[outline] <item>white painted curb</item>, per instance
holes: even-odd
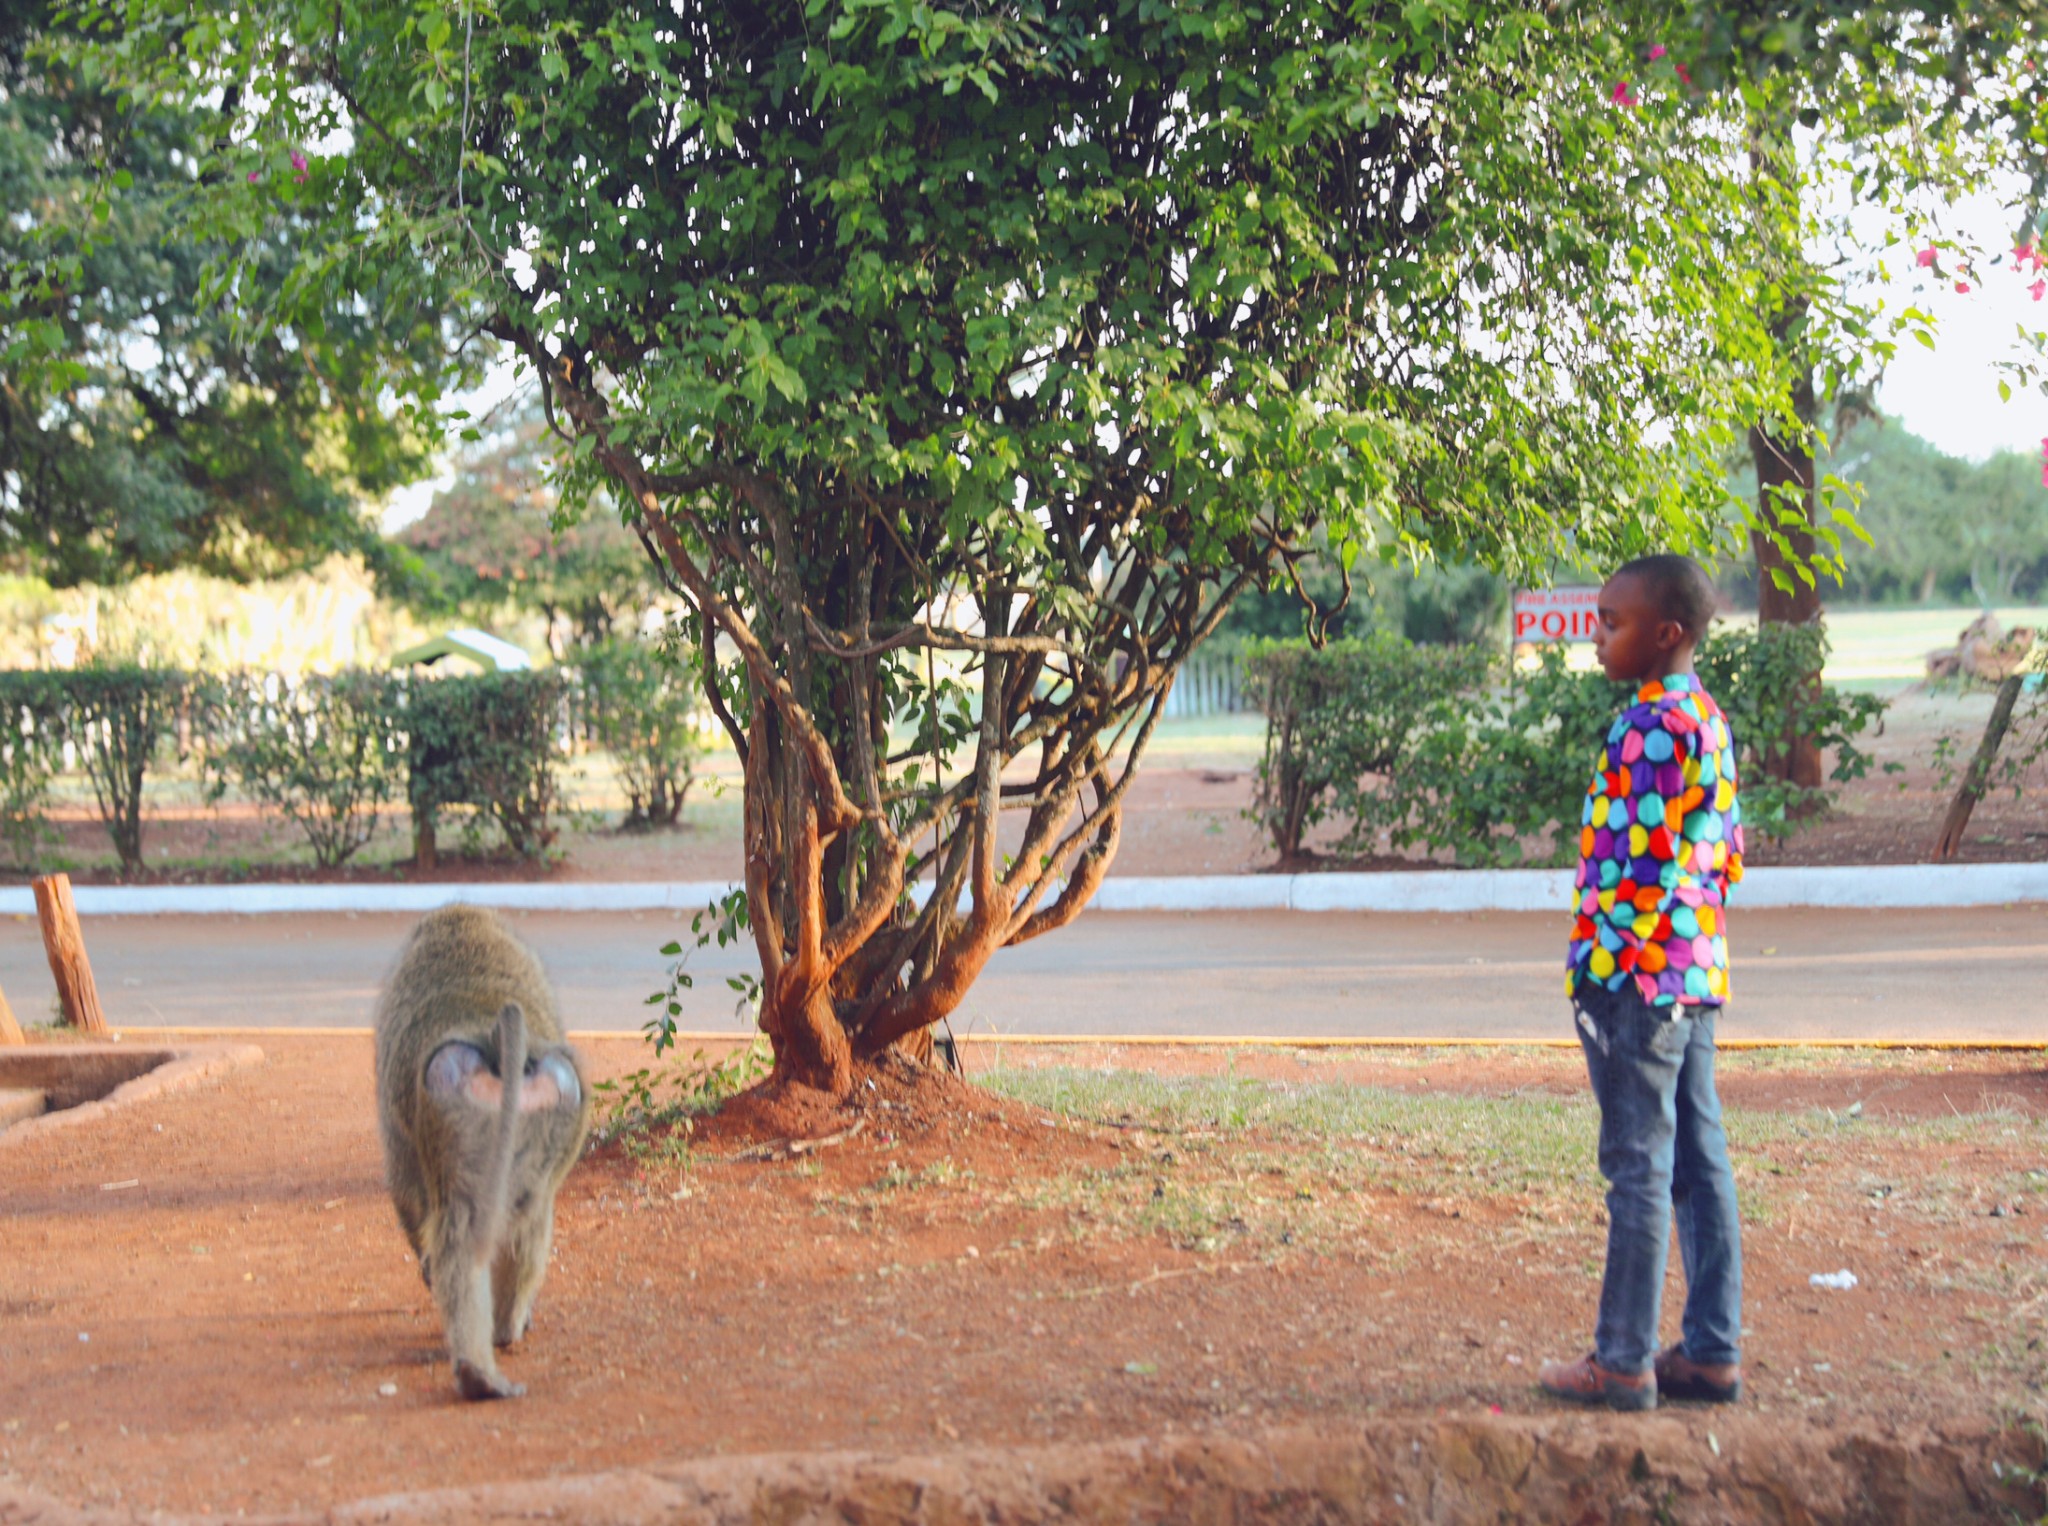
[[[1571,870],[1448,870],[1414,872],[1111,878],[1097,891],[1091,912],[1562,912],[1569,900]],[[693,913],[737,887],[727,882],[252,884],[156,887],[76,886],[73,891],[80,914],[96,916],[312,913],[415,913],[457,902],[509,909],[575,912],[670,910]],[[2048,900],[2048,863],[1757,868],[1735,891],[1737,908],[1795,906],[1849,909],[1899,909],[1981,906]],[[0,914],[33,915],[33,893],[25,886],[0,888]]]
[[[505,909],[586,912],[665,910],[697,911],[735,887],[725,882],[648,882],[344,884],[247,884],[137,887],[74,885],[73,896],[80,915],[256,915],[286,913],[419,913],[456,902]],[[26,887],[0,887],[0,914],[34,914],[33,893]]]

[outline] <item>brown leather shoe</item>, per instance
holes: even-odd
[[[1687,1358],[1680,1341],[1660,1352],[1655,1359],[1654,1372],[1659,1391],[1666,1398],[1718,1404],[1734,1403],[1740,1398],[1742,1386],[1740,1364],[1697,1364]]]
[[[1545,1362],[1537,1373],[1540,1387],[1551,1396],[1586,1405],[1604,1405],[1615,1410],[1638,1411],[1653,1409],[1658,1402],[1658,1380],[1654,1371],[1632,1376],[1611,1372],[1600,1365],[1592,1353],[1572,1362]]]

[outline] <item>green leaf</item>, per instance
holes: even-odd
[[[800,405],[807,401],[807,393],[803,379],[797,371],[778,357],[771,355],[763,357],[769,379],[780,394],[789,402]]]

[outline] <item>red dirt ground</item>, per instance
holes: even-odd
[[[1552,1181],[1460,1145],[1459,1098],[1567,1099],[1564,1123],[1594,1127],[1576,1055],[1538,1051],[1247,1052],[1008,1048],[1007,1064],[1235,1075],[1289,1088],[1333,1082],[1442,1103],[1427,1133],[1362,1137],[1279,1129],[1154,1130],[1129,1117],[1062,1118],[958,1084],[912,1088],[887,1075],[824,1125],[864,1120],[860,1135],[803,1159],[736,1159],[752,1138],[713,1118],[690,1139],[601,1148],[572,1175],[561,1199],[557,1254],[532,1335],[505,1365],[531,1392],[514,1406],[455,1403],[434,1318],[380,1185],[367,1037],[267,1036],[267,1063],[78,1127],[0,1141],[0,1481],[82,1504],[250,1515],[445,1485],[578,1475],[677,1457],[827,1449],[937,1451],[1408,1418],[1552,1414],[1530,1385],[1535,1362],[1585,1347],[1603,1242],[1597,1184],[1583,1162]],[[1750,1399],[1736,1412],[1666,1407],[1700,1447],[1821,1448],[1852,1429],[1903,1438],[1980,1434],[2042,1411],[2043,1228],[2048,1228],[2048,1081],[2038,1054],[1726,1055],[1746,1212]],[[593,1074],[612,1077],[646,1062],[629,1038],[584,1042]],[[1807,1275],[1848,1266],[1862,1281],[1848,1294],[1812,1289]]]

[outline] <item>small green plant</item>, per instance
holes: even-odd
[[[765,1077],[773,1067],[773,1053],[765,1036],[757,1031],[748,1046],[713,1060],[700,1047],[688,1061],[644,1067],[614,1081],[594,1086],[605,1111],[598,1137],[608,1139],[673,1125],[710,1110]],[[692,919],[693,946],[687,951],[678,939],[664,945],[661,953],[673,959],[664,988],[649,995],[645,1003],[662,1009],[642,1028],[657,1061],[676,1044],[683,992],[694,987],[694,977],[686,966],[693,952],[714,942],[722,946],[738,940],[747,929],[745,892],[738,889],[710,903]],[[739,994],[738,1012],[746,1016],[758,1007],[759,985],[755,976],[728,976],[727,984]]]
[[[687,951],[678,939],[663,945],[661,953],[672,960],[665,987],[645,997],[645,1004],[662,1009],[642,1027],[657,1057],[674,1044],[682,1009],[682,992],[694,988],[695,978],[688,968],[688,960],[696,951],[715,942],[720,948],[739,941],[749,927],[746,890],[737,888],[712,901],[691,919],[692,945]],[[759,977],[744,973],[727,977],[726,984],[739,995],[735,1011],[744,1017],[758,1009],[760,997]]]
[[[872,1190],[879,1192],[893,1192],[912,1186],[917,1180],[917,1175],[892,1158],[873,1185]]]
[[[2039,1461],[2007,1461],[1993,1458],[1991,1468],[1995,1484],[2000,1490],[2021,1495],[2028,1501],[2023,1511],[2007,1506],[2005,1513],[2009,1521],[2035,1526],[2048,1526],[2048,1466]],[[2029,1451],[2038,1459],[2048,1454],[2048,1437],[2037,1418],[2027,1416],[2020,1419],[2015,1429],[2026,1438]]]
[[[673,1060],[665,1065],[647,1066],[613,1080],[596,1083],[592,1088],[601,1115],[596,1134],[600,1142],[647,1137],[656,1130],[682,1128],[686,1135],[693,1118],[709,1112],[766,1076],[772,1065],[772,1052],[764,1035],[756,1034],[748,1045],[714,1058],[699,1047],[687,1061]]]
[[[1975,790],[1987,794],[1994,790],[2009,790],[2017,801],[2039,786],[2042,764],[2048,760],[2048,671],[2048,646],[2041,647],[2018,676],[2019,688],[2002,733],[1972,738],[1947,731],[1936,738],[1931,761],[1942,791],[1951,793],[1967,778]],[[1985,743],[1990,743],[1989,757],[1979,757]]]

